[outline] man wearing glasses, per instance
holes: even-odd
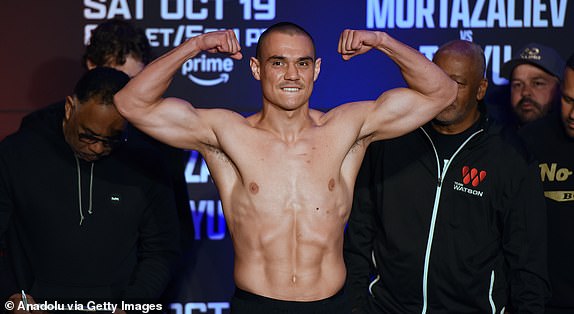
[[[24,289],[29,304],[46,302],[104,304],[104,302],[155,303],[170,279],[171,264],[177,256],[179,244],[178,226],[173,195],[165,170],[155,154],[122,139],[126,122],[113,106],[113,95],[129,81],[128,75],[112,68],[98,67],[87,72],[77,83],[72,96],[66,97],[65,102],[42,109],[25,117],[19,130],[0,143],[0,237],[6,237],[16,285],[13,294]],[[11,297],[18,305],[22,294],[15,294]]]

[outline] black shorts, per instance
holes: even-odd
[[[346,295],[343,290],[328,298],[320,300],[307,302],[295,301],[287,301],[270,298],[258,295],[236,288],[234,295],[231,301],[231,313],[234,314],[347,314],[351,313],[350,306]]]

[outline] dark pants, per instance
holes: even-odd
[[[231,301],[231,313],[234,314],[347,314],[351,313],[350,307],[346,296],[343,290],[332,296],[326,299],[315,301],[304,302],[296,301],[287,301],[274,299],[261,296],[236,288],[235,293]]]

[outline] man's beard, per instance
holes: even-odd
[[[527,123],[535,120],[544,116],[544,107],[539,103],[535,101],[529,97],[523,97],[517,104],[515,108],[516,113],[518,116],[521,123]],[[528,111],[524,111],[523,108],[526,102],[530,107]]]

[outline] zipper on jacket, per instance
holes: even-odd
[[[493,290],[495,277],[495,273],[493,269],[491,273],[491,274],[489,290],[488,297],[489,301],[492,311],[493,314],[496,314],[496,307],[493,298]]]
[[[377,275],[371,282],[368,287],[369,292],[374,298],[374,293],[372,292],[372,288],[380,279],[380,274],[377,274]],[[377,264],[375,257],[374,250],[372,250],[371,253],[371,258],[375,269],[378,269]]]
[[[428,139],[434,152],[437,168],[437,188],[435,192],[435,197],[431,219],[425,254],[422,288],[423,294],[423,307],[421,313],[426,314],[428,303],[428,274],[430,262],[430,257],[433,240],[436,221],[442,188],[442,184],[448,169],[453,160],[467,143],[478,134],[484,131],[484,129],[479,129],[468,137],[458,148],[449,159],[441,172],[440,162],[436,147],[430,136],[423,127],[419,127]]]

